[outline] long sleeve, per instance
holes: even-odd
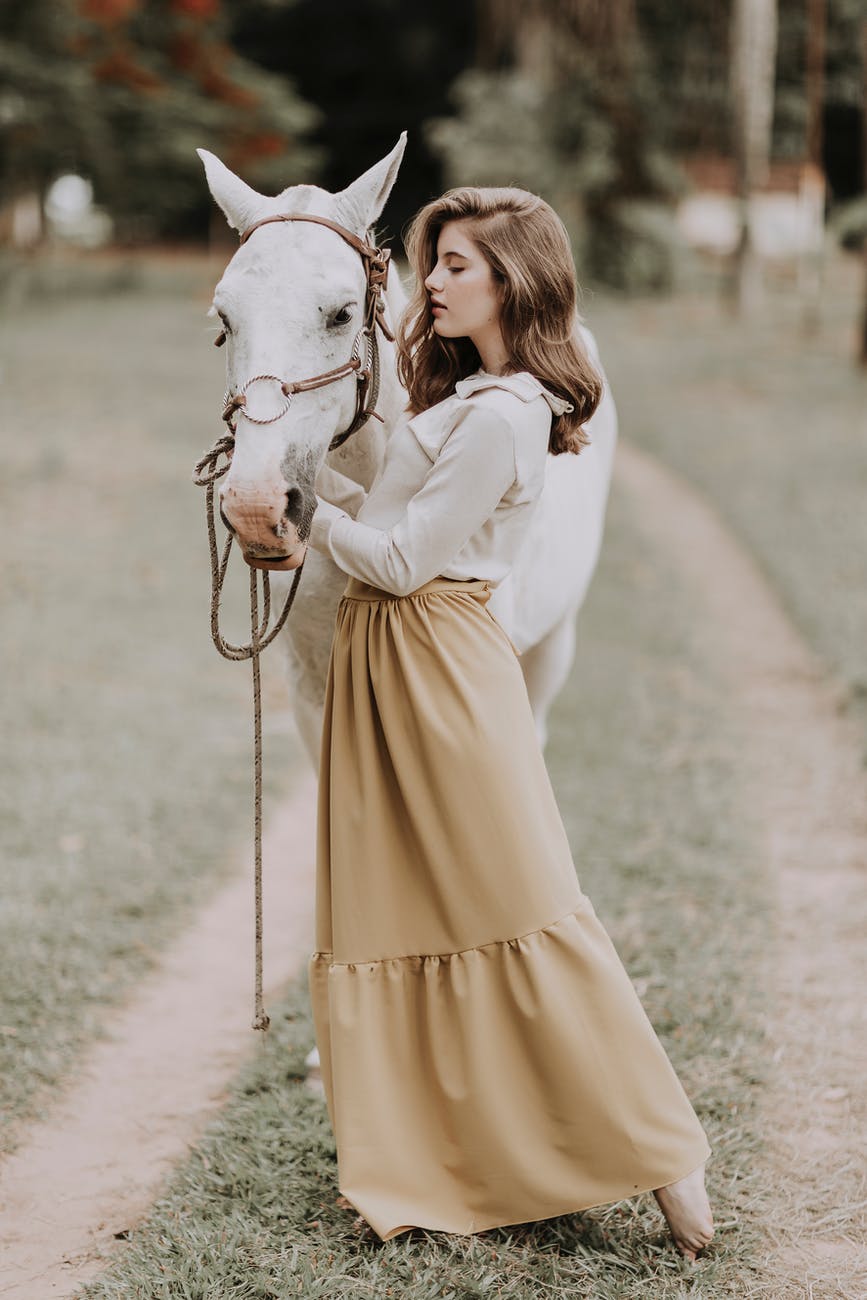
[[[329,503],[338,507],[354,519],[368,494],[362,485],[327,464],[323,464],[318,471],[315,487],[317,495]]]
[[[398,596],[407,594],[439,574],[450,563],[470,537],[488,520],[516,477],[515,432],[508,420],[493,409],[468,404],[417,492],[408,502],[404,514],[391,528],[381,529],[353,520],[337,506],[320,500],[311,525],[310,545],[330,555],[344,572]]]

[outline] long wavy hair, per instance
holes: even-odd
[[[438,235],[445,224],[456,220],[467,224],[467,233],[487,260],[500,287],[500,327],[508,354],[507,373],[530,372],[548,389],[573,405],[573,410],[553,418],[549,448],[552,453],[577,452],[590,441],[583,427],[600,403],[603,381],[587,356],[578,328],[576,275],[568,236],[560,218],[542,198],[520,188],[460,187],[423,206],[409,224],[404,242],[417,284],[397,331],[397,369],[409,396],[409,409],[415,414],[450,396],[457,381],[479,369],[480,357],[470,338],[442,338],[434,330],[430,299],[424,283],[436,263]]]

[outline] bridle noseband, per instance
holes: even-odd
[[[388,341],[395,341],[385,318],[384,291],[387,285],[390,250],[371,245],[346,228],[325,217],[303,213],[283,213],[264,218],[244,230],[239,239],[242,246],[258,228],[271,223],[303,221],[321,225],[335,232],[360,255],[365,265],[366,285],[363,323],[354,340],[349,360],[341,366],[306,379],[286,381],[275,375],[258,375],[248,379],[236,392],[226,391],[222,416],[234,436],[236,429],[236,412],[243,410],[246,419],[255,424],[271,424],[286,415],[294,394],[323,387],[354,374],[357,380],[356,409],[350,426],[331,440],[328,451],[338,448],[370,418],[383,419],[375,410],[380,388],[380,368],[377,326]],[[262,381],[276,382],[285,401],[277,414],[267,418],[255,417],[246,413],[246,395],[251,386]],[[215,346],[222,346],[226,339],[225,329],[215,340]]]

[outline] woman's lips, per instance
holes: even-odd
[[[439,304],[432,304],[432,312],[435,314],[439,312],[443,312],[447,309],[443,305]]]

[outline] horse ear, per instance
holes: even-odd
[[[212,196],[225,215],[230,225],[241,233],[253,222],[261,211],[264,201],[264,197],[251,188],[222,163],[215,155],[203,149],[196,149],[204,166],[207,180]]]
[[[396,179],[406,146],[407,134],[404,130],[392,151],[363,174],[345,189],[334,196],[340,214],[348,228],[362,235],[380,215]]]

